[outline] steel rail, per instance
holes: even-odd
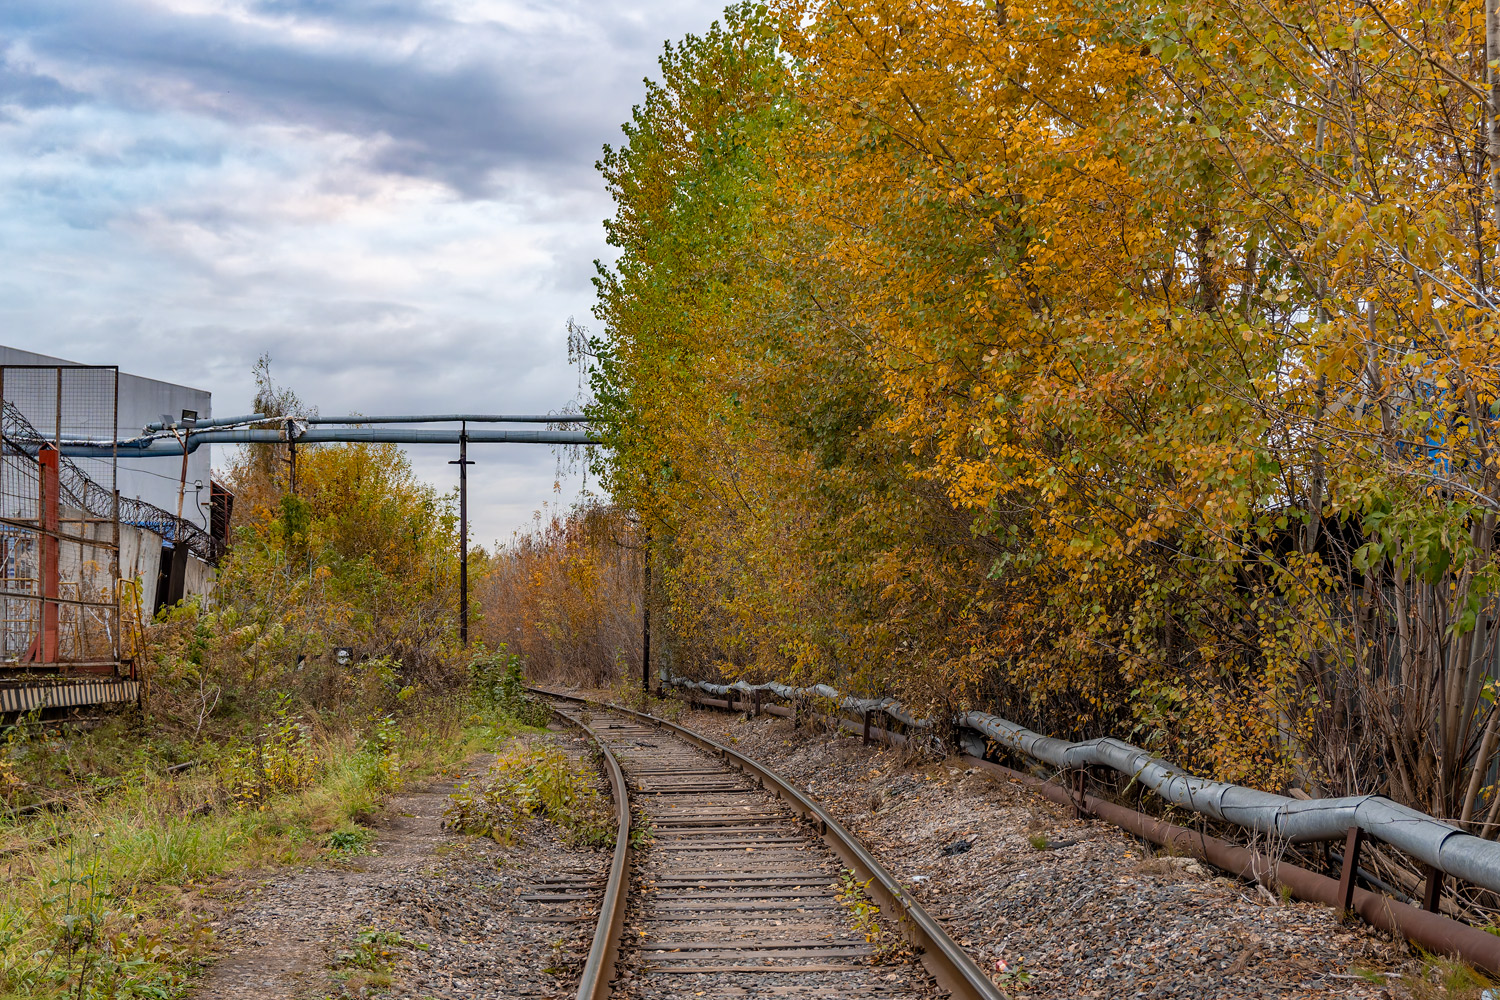
[[[915,948],[928,972],[957,1000],[1008,1000],[1007,994],[994,985],[974,961],[921,906],[903,885],[819,803],[807,796],[771,768],[673,722],[626,707],[538,688],[527,688],[537,695],[584,704],[596,704],[663,728],[703,750],[721,757],[727,764],[755,777],[764,788],[786,801],[792,810],[811,822],[825,842],[866,886],[866,891],[880,904],[884,912],[894,914],[903,937]]]
[[[554,716],[583,731],[599,750],[605,762],[615,806],[617,826],[616,840],[610,872],[601,903],[600,914],[591,946],[581,974],[577,996],[578,1000],[603,1000],[611,996],[615,967],[623,934],[628,891],[631,821],[631,810],[623,771],[609,748],[588,725],[563,713],[553,704],[552,709]],[[561,697],[538,689],[527,689],[552,697]]]

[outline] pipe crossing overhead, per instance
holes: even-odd
[[[289,419],[305,425],[362,425],[404,423],[524,423],[538,424],[559,423],[587,423],[591,418],[582,414],[570,413],[566,414],[442,414],[374,415],[283,417],[255,414],[199,420],[192,425],[192,430],[281,422]],[[143,430],[149,434],[167,430],[171,425],[158,421],[146,424]]]
[[[518,443],[560,445],[590,445],[602,443],[587,431],[486,429],[414,429],[398,427],[306,427],[307,421],[296,419],[277,429],[220,427],[204,430],[190,429],[180,441],[174,437],[143,436],[116,441],[89,439],[64,439],[59,443],[62,454],[72,457],[171,457],[193,452],[203,444],[272,444],[294,442],[298,444],[340,443],[457,444],[462,443]],[[460,419],[445,416],[420,418],[422,422]],[[537,422],[530,418],[510,418],[518,422]],[[557,417],[535,418],[551,422]]]

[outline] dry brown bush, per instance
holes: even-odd
[[[545,518],[539,513],[531,530],[515,534],[510,543],[488,558],[475,580],[473,594],[483,614],[475,634],[494,649],[502,644],[525,659],[529,678],[607,688],[623,677],[639,676],[642,644],[641,604],[643,573],[638,526],[629,515],[607,504],[589,504]]]

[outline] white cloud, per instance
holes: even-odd
[[[6,0],[0,20],[0,342],[208,388],[219,414],[244,412],[251,394],[250,367],[262,351],[272,352],[276,375],[326,412],[554,411],[575,398],[577,374],[566,363],[565,320],[590,315],[592,258],[610,256],[599,222],[611,209],[592,167],[602,143],[615,141],[665,40],[708,27],[719,5],[692,0],[626,3],[380,0]],[[581,478],[565,471],[562,498],[553,492],[559,461],[545,446],[475,446],[471,499],[477,541],[504,539],[542,503],[568,500]],[[415,449],[418,470],[445,488],[454,481],[449,455]]]

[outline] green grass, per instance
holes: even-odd
[[[1402,994],[1416,1000],[1479,1000],[1488,991],[1494,991],[1495,983],[1469,966],[1457,960],[1431,954],[1420,949],[1421,965],[1415,969],[1407,968],[1401,975],[1387,974],[1376,968],[1357,965],[1351,967],[1350,972],[1369,982],[1377,982],[1400,987]]]
[[[498,717],[476,718],[464,729],[435,712],[431,718],[413,717],[395,734],[387,726],[380,740],[325,736],[317,747],[318,769],[310,785],[249,802],[228,801],[215,766],[206,765],[171,778],[136,760],[115,769],[121,779],[105,795],[72,795],[69,809],[0,822],[0,879],[0,998],[161,998],[181,995],[212,958],[213,935],[207,925],[214,897],[232,891],[235,875],[251,870],[342,858],[367,850],[374,836],[365,826],[390,794],[406,782],[448,768],[479,750],[497,746],[521,727]],[[96,757],[104,754],[80,736],[74,742]]]

